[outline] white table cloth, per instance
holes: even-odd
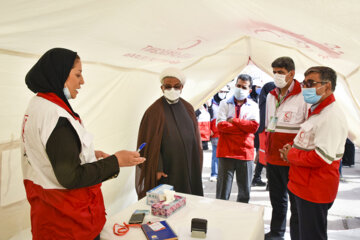
[[[186,206],[180,209],[168,218],[162,218],[151,215],[151,209],[150,205],[146,205],[146,198],[142,199],[108,219],[101,233],[101,240],[118,240],[123,239],[146,240],[146,237],[140,228],[130,228],[129,232],[123,236],[117,236],[113,234],[113,225],[117,223],[122,225],[123,221],[127,223],[132,213],[137,209],[148,209],[150,212],[144,219],[144,223],[149,221],[166,220],[177,235],[179,239],[199,239],[191,237],[191,218],[203,218],[208,220],[206,240],[229,240],[233,239],[250,240],[264,240],[264,224],[263,220],[264,208],[261,206],[202,197],[187,194],[177,193],[175,194],[186,197]]]

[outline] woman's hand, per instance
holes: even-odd
[[[157,172],[157,177],[156,175],[157,181],[161,179],[161,177],[167,177],[168,175],[163,172]]]
[[[108,157],[109,155],[110,157],[110,155],[101,151],[97,150],[95,150],[95,155],[97,160]]]
[[[122,167],[132,166],[137,165],[143,163],[146,159],[142,157],[140,157],[140,153],[139,153],[136,151],[131,151],[123,150],[115,153],[116,158],[117,158],[119,166]]]

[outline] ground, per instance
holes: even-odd
[[[356,148],[355,165],[351,167],[343,167],[343,181],[340,182],[338,194],[336,199],[333,205],[329,211],[328,220],[328,234],[329,240],[337,239],[348,240],[359,239],[360,233],[360,153],[360,149]],[[265,187],[252,187],[251,192],[250,203],[260,205],[265,207],[264,216],[265,233],[269,231],[270,227],[271,212],[272,208],[270,203],[268,191],[265,191]],[[210,150],[204,150],[204,164],[202,178],[203,176],[204,197],[215,198],[216,188],[216,182],[210,182],[209,180],[211,169],[211,144],[209,144]],[[230,197],[230,201],[236,201],[237,191],[237,186],[235,180],[232,187],[232,192]],[[290,215],[290,211],[288,210],[287,219],[288,217],[285,239],[290,239],[289,228],[288,224]],[[263,168],[262,175],[262,180],[266,182],[266,170]]]

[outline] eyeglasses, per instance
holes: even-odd
[[[162,86],[167,90],[171,90],[169,89],[173,88],[177,90],[180,90],[182,86],[182,84],[177,84],[173,86],[168,84],[166,84]]]
[[[302,87],[311,88],[316,84],[321,83],[326,83],[330,81],[321,81],[317,82],[313,80],[306,80],[308,81],[304,81],[301,83]]]

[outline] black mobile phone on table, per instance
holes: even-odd
[[[133,213],[130,218],[129,223],[130,224],[139,224],[143,223],[144,217],[145,217],[145,213]]]

